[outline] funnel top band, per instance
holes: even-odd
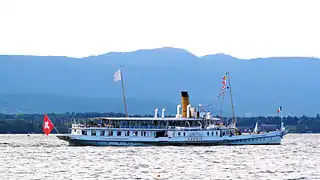
[[[190,97],[188,95],[188,91],[181,91],[181,96],[184,97]]]

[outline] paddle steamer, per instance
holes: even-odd
[[[203,107],[193,107],[189,101],[189,96],[187,91],[181,91],[181,104],[177,105],[177,112],[175,117],[165,117],[166,110],[162,108],[160,117],[157,107],[154,112],[154,117],[98,117],[90,119],[91,123],[87,124],[79,123],[72,124],[71,133],[63,135],[57,135],[58,138],[68,142],[72,145],[113,146],[128,146],[132,145],[136,146],[157,145],[250,145],[279,145],[287,131],[283,125],[282,119],[280,129],[269,132],[258,132],[257,127],[257,123],[253,132],[248,133],[244,133],[237,129],[236,124],[236,117],[232,117],[232,123],[228,125],[223,123],[221,117],[213,117],[210,111],[203,110]],[[226,76],[223,82],[224,86],[223,90],[227,89],[231,94],[231,86],[226,84]]]

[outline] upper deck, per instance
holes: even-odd
[[[169,130],[192,130],[199,131],[205,129],[223,129],[227,128],[222,122],[220,118],[213,118],[209,119],[201,118],[173,118],[169,117],[165,118],[140,117],[139,117],[98,117],[94,118],[90,118],[91,121],[85,124],[78,126],[73,126],[73,128],[97,129],[101,128],[106,129],[123,129],[121,130],[136,129]]]
[[[195,121],[210,120],[217,121],[222,120],[219,118],[211,117],[210,119],[206,119],[198,117],[199,118],[184,118],[166,117],[162,118],[150,117],[96,117],[94,118],[90,118],[90,120],[106,120],[123,121]]]
[[[181,92],[182,100],[182,105],[177,105],[177,112],[175,117],[166,117],[165,114],[166,109],[161,109],[161,117],[158,113],[158,108],[154,108],[154,117],[95,117],[89,119],[89,124],[86,123],[85,127],[95,128],[97,127],[116,128],[143,129],[163,129],[161,130],[170,129],[181,128],[198,129],[199,126],[201,129],[206,128],[211,125],[216,125],[221,128],[224,126],[220,118],[214,117],[212,116],[211,112],[205,110],[201,108],[202,105],[196,108],[191,106],[188,94],[185,90]]]

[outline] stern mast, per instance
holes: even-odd
[[[122,70],[122,66],[120,64],[120,69],[117,70],[113,76],[113,80],[116,82],[121,81],[122,89],[122,93],[124,104],[124,106],[126,117],[128,117],[127,106],[125,94],[124,87],[124,82]]]
[[[124,105],[126,117],[128,117],[127,107],[125,94],[124,87],[124,82],[123,77],[122,70],[120,70],[121,79],[122,87],[122,91],[124,103]],[[121,66],[120,67],[121,69]]]

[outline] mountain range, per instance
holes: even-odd
[[[81,58],[76,58],[57,56],[38,56],[0,55],[0,112],[6,113],[61,112],[124,112],[121,83],[112,81],[113,75],[122,64],[125,93],[128,100],[128,111],[132,114],[153,114],[154,108],[166,108],[168,114],[175,114],[177,104],[181,103],[180,90],[188,90],[191,104],[196,107],[201,103],[206,107],[210,106],[215,115],[219,112],[223,101],[216,96],[220,92],[222,77],[226,71],[230,73],[232,89],[236,115],[241,116],[247,115],[254,116],[276,115],[277,107],[282,106],[284,115],[315,115],[320,112],[320,84],[317,80],[320,76],[320,59],[307,57],[278,57],[247,59],[241,59],[224,54],[215,54],[198,57],[183,49],[165,47],[164,48],[140,50],[131,52],[111,52],[106,54]],[[225,115],[231,115],[230,98],[226,96],[223,105]]]

